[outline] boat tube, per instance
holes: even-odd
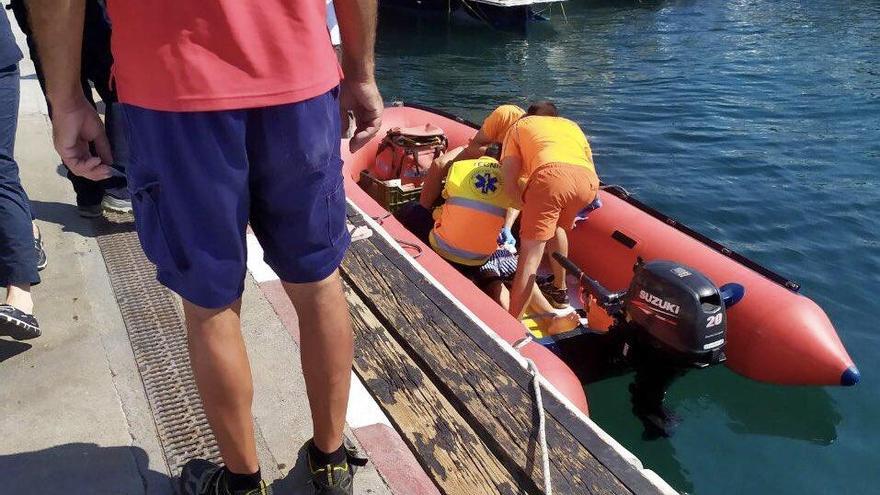
[[[602,207],[593,212],[569,234],[569,257],[589,276],[607,287],[627,287],[633,275],[633,267],[637,260],[671,260],[698,269],[716,285],[738,288],[737,303],[728,309],[726,365],[739,374],[763,382],[791,385],[854,385],[861,378],[825,312],[813,301],[799,293],[799,286],[638,201],[622,188],[605,186],[600,192]],[[383,219],[383,226],[395,238],[420,246],[424,254],[416,259],[456,298],[505,341],[512,343],[524,335],[524,327],[407,230],[357,185],[358,176],[374,161],[379,143],[389,128],[412,127],[429,123],[444,129],[451,147],[467,144],[478,126],[459,117],[437,110],[415,105],[396,104],[385,109],[382,128],[374,139],[354,154],[349,153],[345,141],[342,151],[345,168],[346,191],[350,200],[369,215]],[[560,358],[541,346],[531,345],[523,349],[523,354],[535,361],[543,375],[579,408],[586,410],[586,398],[577,377]]]

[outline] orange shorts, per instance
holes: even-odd
[[[578,213],[596,198],[599,186],[599,179],[594,171],[586,167],[559,163],[551,163],[541,167],[532,174],[523,195],[523,204],[520,221],[520,236],[524,239],[546,241],[553,237],[557,226],[570,230]]]

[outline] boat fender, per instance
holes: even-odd
[[[742,300],[745,294],[745,288],[743,285],[736,283],[728,283],[721,286],[719,289],[725,308],[729,309]]]

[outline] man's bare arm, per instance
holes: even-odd
[[[507,194],[513,208],[521,209],[522,203],[522,195],[523,191],[519,181],[522,164],[520,157],[511,155],[501,159],[502,168],[502,172],[504,179],[504,193]]]
[[[432,210],[437,200],[441,195],[443,190],[443,181],[447,176],[449,168],[453,162],[457,160],[464,147],[458,147],[448,151],[433,161],[426,178],[423,182],[419,202],[427,210]]]
[[[334,4],[342,42],[342,65],[347,79],[361,82],[374,80],[374,51],[377,14],[377,0],[334,0]]]
[[[113,161],[108,140],[103,125],[97,113],[85,99],[80,79],[82,38],[85,10],[85,0],[25,0],[45,76],[47,97],[52,110],[53,135],[55,146],[65,165],[76,174],[95,180],[106,178],[111,175],[110,165]],[[92,156],[89,147],[90,142],[94,144],[98,157]]]
[[[466,148],[462,152],[459,159],[475,159],[484,155],[488,145],[492,144],[492,140],[481,130],[479,130],[470,141]]]
[[[513,225],[519,216],[520,214],[520,210],[513,207],[508,207],[505,216],[505,220],[503,226],[503,228],[508,230],[512,229]]]
[[[384,105],[375,83],[375,70],[374,52],[377,10],[377,0],[335,0],[334,5],[342,41],[342,65],[345,76],[342,89],[341,102],[343,110],[354,112],[356,129],[349,143],[350,150],[354,152],[368,142],[378,131],[381,124],[381,117]]]
[[[82,36],[85,10],[85,0],[25,0],[32,29],[36,38],[41,62],[47,83],[47,96],[53,107],[61,107],[82,94],[80,75]]]

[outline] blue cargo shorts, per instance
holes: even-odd
[[[248,223],[265,251],[264,259],[283,281],[294,283],[316,282],[327,278],[337,269],[351,240],[346,227],[346,208],[340,153],[340,124],[337,87],[322,95],[292,104],[241,110],[197,112],[163,112],[122,104],[122,113],[127,125],[130,165],[127,171],[138,235],[146,257],[156,265],[158,281],[195,305],[208,308],[221,308],[237,300],[242,295],[246,270],[246,227]]]

